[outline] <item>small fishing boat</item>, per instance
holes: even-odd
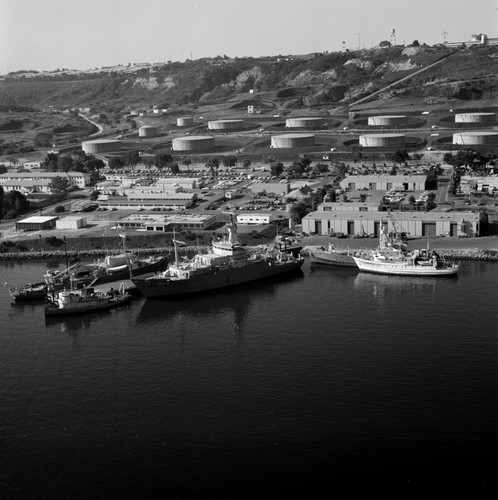
[[[22,301],[39,300],[44,299],[46,295],[47,287],[46,283],[42,282],[38,283],[32,284],[31,283],[18,287],[16,286],[9,288],[9,293],[15,301]]]
[[[122,283],[119,289],[115,291],[112,289],[105,291],[99,291],[94,289],[94,287],[87,287],[79,289],[73,289],[56,292],[49,292],[47,295],[47,302],[45,306],[45,316],[80,314],[109,309],[126,303],[131,299],[131,295],[124,290],[124,284]]]

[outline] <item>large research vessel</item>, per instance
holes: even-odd
[[[301,268],[304,260],[302,256],[296,257],[277,248],[254,249],[253,252],[238,243],[236,225],[232,218],[232,223],[228,226],[229,232],[227,237],[219,241],[213,241],[211,251],[207,253],[198,253],[191,259],[179,263],[177,245],[183,243],[175,240],[175,262],[170,264],[168,269],[151,277],[143,278],[137,277],[132,279],[138,290],[147,298],[182,295],[208,291],[281,275]]]

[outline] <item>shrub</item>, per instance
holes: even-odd
[[[57,205],[59,206],[56,206],[54,210],[58,213],[63,212],[65,211],[65,207],[61,205]]]

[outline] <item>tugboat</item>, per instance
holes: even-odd
[[[295,271],[301,268],[304,260],[302,256],[295,256],[278,248],[254,248],[253,251],[239,243],[237,237],[237,228],[233,214],[228,214],[231,218],[228,228],[228,236],[220,241],[213,241],[210,253],[198,253],[192,259],[179,262],[178,255],[178,245],[185,244],[174,239],[175,262],[170,264],[166,270],[151,277],[144,278],[136,277],[132,279],[138,290],[147,298],[174,296],[203,292],[236,285]]]

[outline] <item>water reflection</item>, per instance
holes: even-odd
[[[438,278],[434,277],[396,276],[359,272],[354,280],[354,287],[359,290],[368,291],[372,294],[374,298],[382,302],[386,298],[399,297],[400,295],[407,296],[405,295],[414,296],[421,293],[426,295],[435,296],[438,286]],[[440,279],[449,279],[446,277]]]
[[[279,288],[286,284],[304,278],[304,274],[300,271],[268,281],[263,280],[230,288],[226,288],[187,296],[150,299],[144,301],[136,321],[138,326],[150,323],[158,323],[166,320],[171,321],[183,317],[187,317],[195,319],[220,315],[233,317],[233,329],[234,335],[240,333],[247,310],[255,301],[269,301]]]

